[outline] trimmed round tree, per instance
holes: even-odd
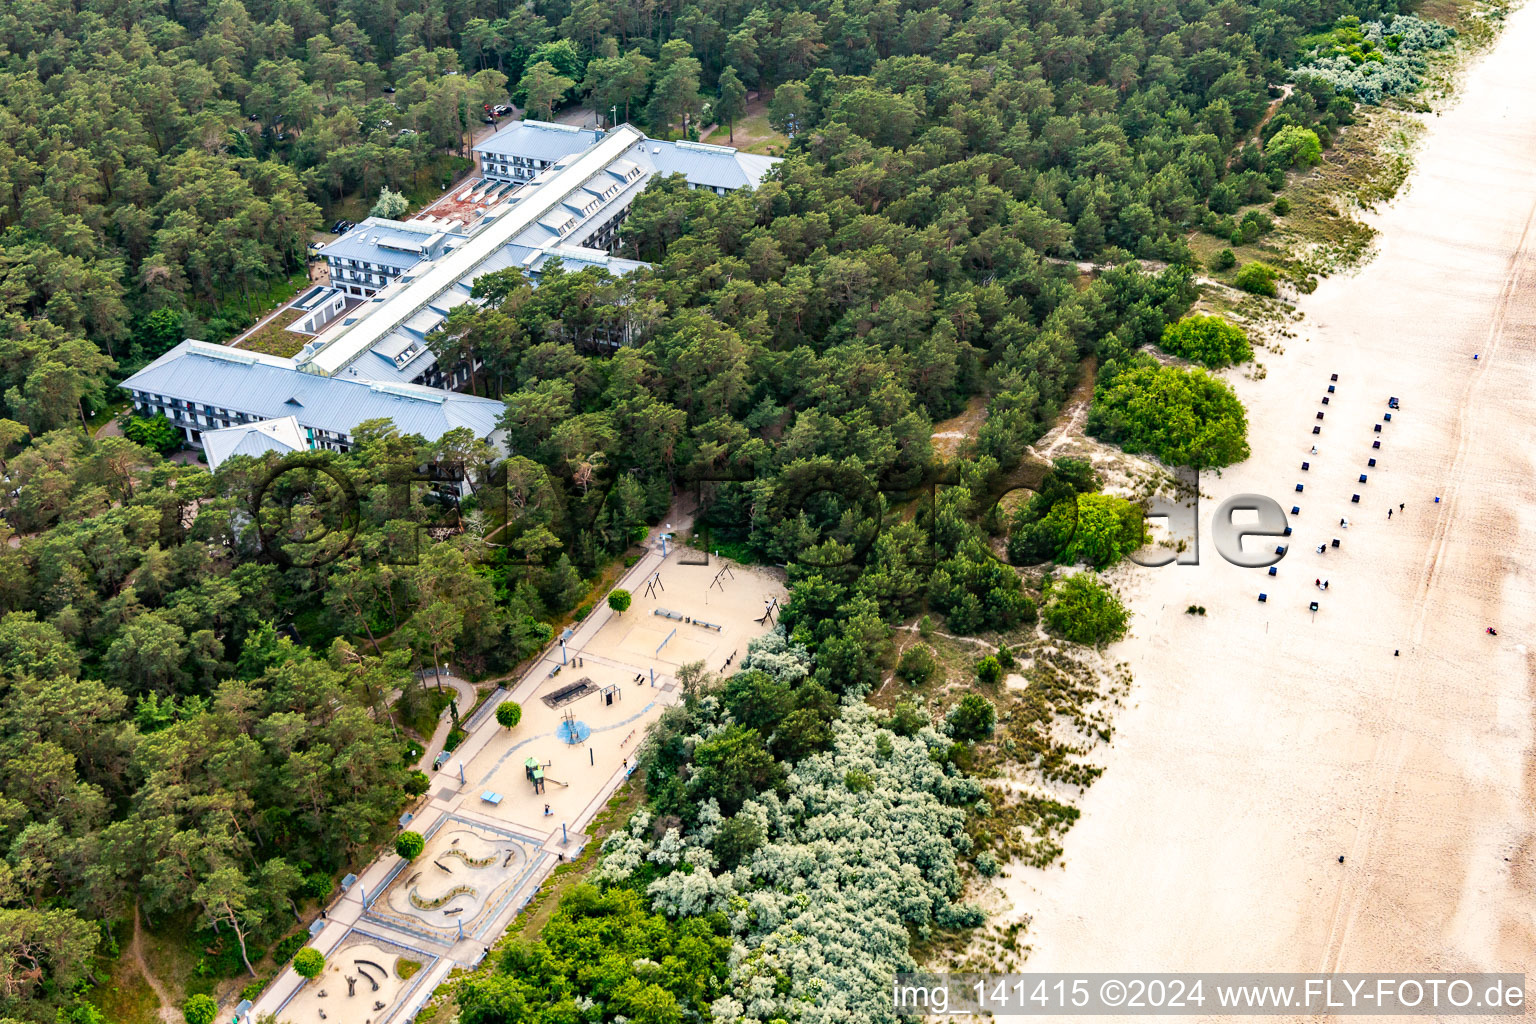
[[[614,589],[608,596],[607,601],[610,608],[618,614],[628,610],[632,602],[632,596],[629,591],[621,589]]]
[[[311,947],[305,947],[297,952],[293,959],[294,970],[301,976],[307,979],[312,979],[319,976],[325,970],[326,962],[324,956],[317,950]]]
[[[212,1024],[217,1015],[217,1003],[209,996],[205,994],[196,994],[187,998],[182,1005],[182,1013],[187,1024]]]
[[[398,855],[408,860],[412,860],[423,852],[425,845],[425,840],[420,833],[412,831],[405,831],[398,836],[395,843],[395,849]]]
[[[520,721],[522,714],[521,706],[517,703],[506,699],[496,708],[495,717],[499,725],[509,729],[514,728]]]

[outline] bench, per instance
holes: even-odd
[[[653,615],[663,616],[669,619],[680,621],[685,617],[682,614],[674,612],[668,609],[658,607],[653,610]]]
[[[503,798],[501,794],[491,791],[482,792],[481,801],[494,805],[499,805]]]

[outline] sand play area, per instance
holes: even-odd
[[[461,925],[466,937],[475,937],[535,866],[540,844],[538,840],[450,815],[428,837],[424,852],[397,872],[369,909],[369,916],[389,924],[419,932],[449,943],[458,940]]]
[[[412,979],[417,978],[430,967],[434,958],[354,931],[328,958],[324,972],[318,977],[305,983],[277,1016],[285,1024],[315,1024],[327,1020],[373,1024],[390,1024],[403,1004],[402,998],[412,986]]]
[[[684,564],[675,550],[662,566],[655,586],[640,585],[627,612],[612,615],[588,638],[572,639],[563,656],[558,645],[536,671],[542,678],[531,696],[518,692],[523,717],[514,730],[500,730],[464,767],[465,789],[475,814],[543,834],[559,833],[562,824],[577,820],[606,780],[633,764],[636,750],[650,726],[678,696],[674,674],[685,663],[700,661],[716,673],[744,655],[747,641],[770,628],[762,619],[767,602],[785,597],[782,584],[770,574],[711,558],[708,565]]]
[[[1297,306],[1304,315],[1283,354],[1263,353],[1264,380],[1228,375],[1249,409],[1252,458],[1202,482],[1200,566],[1121,567],[1115,581],[1133,608],[1132,636],[1109,653],[1128,663],[1135,681],[1112,746],[1097,756],[1107,771],[1081,800],[1082,818],[1065,839],[1065,864],[1044,871],[1015,866],[1004,883],[1012,920],[1030,917],[1028,970],[1536,971],[1536,864],[1533,860],[1532,645],[1536,643],[1536,401],[1536,275],[1531,252],[1536,182],[1536,5],[1513,12],[1497,48],[1471,66],[1456,104],[1433,116],[1404,194],[1377,217],[1378,255],[1357,274],[1326,280]],[[1298,507],[1290,549],[1274,575],[1226,564],[1210,545],[1208,523],[1221,499],[1247,491]]]

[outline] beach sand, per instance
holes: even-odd
[[[1109,653],[1129,664],[1135,682],[1111,747],[1098,752],[1106,774],[1081,798],[1082,819],[1066,837],[1064,862],[1046,871],[1014,866],[1002,884],[1014,918],[1030,915],[1028,971],[1282,971],[1536,970],[1536,884],[1533,880],[1533,689],[1529,648],[1536,643],[1536,402],[1536,273],[1531,250],[1536,241],[1536,4],[1513,13],[1497,46],[1467,69],[1460,98],[1429,125],[1405,193],[1373,220],[1380,231],[1376,258],[1355,275],[1326,280],[1297,306],[1305,315],[1283,354],[1264,353],[1265,379],[1230,378],[1250,411],[1251,460],[1202,480],[1200,566],[1117,569],[1115,580],[1134,608],[1133,635]],[[1209,521],[1221,499],[1250,491],[1302,508],[1277,576],[1225,564],[1211,546]],[[1390,395],[1403,405],[1377,434]],[[1318,556],[1315,547],[1337,536],[1342,546]],[[1185,615],[1189,604],[1206,605],[1207,617]],[[1335,372],[1337,391],[1320,403]]]

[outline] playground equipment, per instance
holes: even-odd
[[[557,709],[573,702],[589,693],[596,692],[598,688],[590,677],[583,677],[577,681],[552,692],[540,698],[550,709]]]
[[[656,571],[653,575],[646,583],[645,588],[645,596],[648,598],[654,598],[658,590],[664,593],[666,589],[662,583],[660,572]]]
[[[779,607],[779,602],[777,596],[765,600],[765,611],[762,617],[755,620],[758,624],[774,625],[773,615]]]
[[[565,742],[570,745],[574,745],[584,741],[590,736],[591,731],[589,726],[575,718],[573,712],[566,711],[557,730],[557,735]]]

